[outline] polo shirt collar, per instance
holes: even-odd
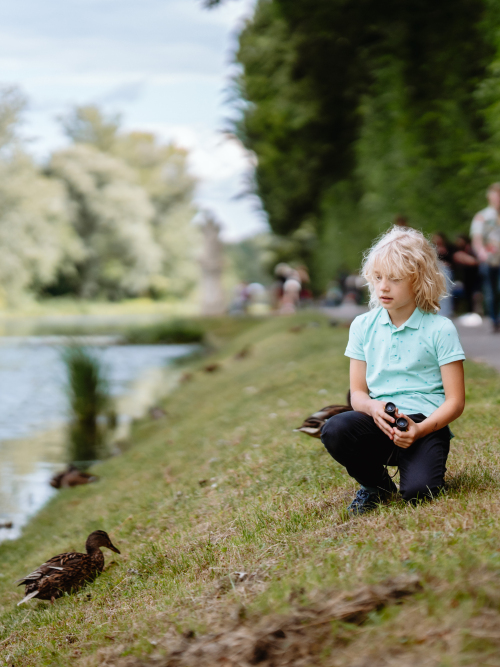
[[[419,329],[424,313],[417,307],[413,312],[409,319],[404,323],[397,329],[403,329],[407,327],[414,329]],[[386,309],[383,309],[382,311],[380,320],[381,324],[389,324],[393,326],[392,322]]]

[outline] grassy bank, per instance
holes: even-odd
[[[497,664],[500,641],[500,563],[498,523],[500,512],[500,459],[498,450],[500,379],[493,371],[469,363],[467,369],[468,402],[465,414],[452,428],[456,435],[449,461],[449,492],[435,503],[412,509],[397,501],[366,517],[345,522],[343,510],[356,487],[324,451],[320,442],[291,431],[306,415],[328,403],[345,401],[349,363],[343,355],[348,330],[331,328],[316,314],[265,321],[226,338],[224,346],[212,361],[220,361],[220,369],[208,374],[201,369],[208,361],[200,361],[191,378],[165,401],[166,418],[157,422],[145,420],[134,427],[133,446],[124,454],[99,466],[99,483],[61,492],[35,519],[18,542],[0,544],[0,659],[11,665],[147,665],[148,654],[168,654],[186,631],[201,635],[241,623],[250,628],[265,614],[284,613],[299,604],[307,604],[316,591],[347,590],[403,573],[418,573],[423,589],[403,603],[371,612],[363,625],[331,622],[318,645],[318,665],[418,665]],[[17,608],[22,592],[11,583],[57,552],[82,548],[87,534],[98,528],[108,531],[123,555],[106,554],[107,570],[93,585],[52,605],[34,601]]]

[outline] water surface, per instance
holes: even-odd
[[[0,528],[0,540],[16,537],[27,520],[56,492],[48,483],[54,472],[62,469],[65,461],[65,427],[68,417],[68,405],[64,389],[66,379],[65,368],[60,356],[65,339],[54,337],[33,336],[24,338],[0,338],[0,524],[12,520],[14,529]],[[169,362],[188,353],[193,347],[186,345],[119,345],[113,337],[81,337],[80,342],[86,344],[103,362],[117,408],[119,420],[119,436],[125,437],[131,419],[141,416],[162,395],[166,393],[173,374],[168,369]]]

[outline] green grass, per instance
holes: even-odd
[[[0,545],[0,658],[16,665],[119,665],[122,657],[170,651],[182,631],[209,632],[232,625],[237,617],[247,616],[250,622],[264,614],[287,613],[293,597],[304,603],[317,591],[352,588],[404,572],[419,572],[424,591],[400,605],[373,612],[361,627],[332,624],[330,644],[324,652],[325,665],[373,664],[434,665],[497,664],[500,641],[500,459],[498,451],[500,379],[496,373],[480,365],[466,364],[468,402],[464,416],[452,426],[456,435],[449,460],[449,492],[433,503],[413,508],[397,501],[365,517],[346,521],[344,511],[356,486],[325,452],[319,441],[291,431],[304,417],[325,404],[344,401],[348,380],[348,360],[343,356],[348,330],[330,328],[318,315],[301,314],[251,324],[220,321],[213,335],[225,343],[213,360],[222,364],[218,373],[205,373],[206,358],[194,369],[193,378],[165,400],[166,420],[138,422],[133,432],[133,448],[95,468],[101,479],[97,484],[61,492],[30,524],[19,541]],[[106,530],[123,555],[106,554],[107,570],[93,585],[52,605],[34,601],[17,608],[23,592],[11,583],[53,554],[82,547],[89,532],[98,528]],[[288,331],[292,325],[314,321],[321,326],[307,326],[298,333]],[[236,585],[234,572],[248,572],[247,581]],[[241,349],[251,350],[244,359],[234,358]]]
[[[201,343],[204,341],[206,333],[200,322],[195,320],[180,320],[174,319],[147,326],[135,327],[130,329],[125,336],[125,341],[130,344],[180,344]]]

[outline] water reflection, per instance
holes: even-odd
[[[64,443],[64,427],[68,408],[64,391],[65,369],[61,359],[61,341],[42,337],[25,339],[2,338],[0,348],[0,522],[13,521],[14,529],[0,528],[0,540],[17,536],[22,526],[55,492],[48,484],[49,479],[65,460]],[[175,377],[166,370],[168,362],[191,351],[192,347],[187,345],[160,345],[154,346],[102,345],[113,341],[88,337],[80,341],[89,345],[103,362],[109,376],[111,393],[115,397],[119,418],[119,437],[125,437],[130,420],[142,415],[157,398],[167,392]]]

